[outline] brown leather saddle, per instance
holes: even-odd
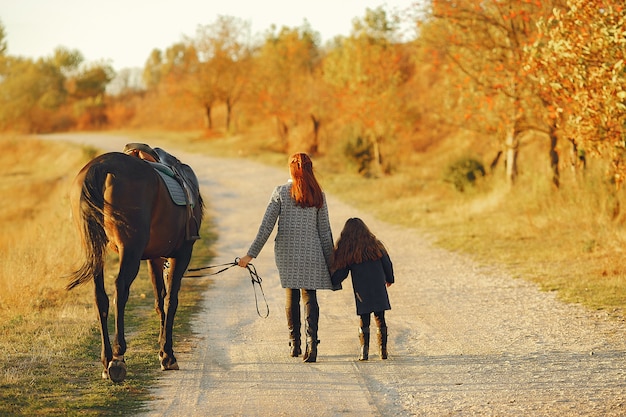
[[[197,178],[191,167],[183,163],[173,155],[160,148],[151,148],[149,145],[141,143],[130,143],[125,145],[123,153],[139,158],[151,164],[156,171],[163,179],[174,202],[177,204],[186,206],[188,215],[186,229],[186,240],[195,240],[200,239],[199,232],[199,224],[193,212],[193,208],[200,200],[199,183]],[[180,187],[182,194],[172,189],[171,182],[167,178],[173,178]]]

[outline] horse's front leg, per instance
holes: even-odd
[[[148,271],[153,287],[155,306],[155,310],[159,318],[160,325],[159,336],[159,345],[162,346],[160,342],[164,337],[165,319],[164,300],[167,294],[164,281],[164,270],[165,260],[161,258],[148,260]],[[161,360],[162,354],[162,350],[159,354],[159,361]]]
[[[109,376],[113,382],[121,382],[125,379],[126,373],[126,367],[124,357],[127,347],[125,337],[124,315],[125,309],[129,296],[130,287],[136,276],[139,270],[140,260],[140,256],[129,256],[129,254],[123,255],[120,250],[120,270],[117,278],[115,282],[115,291],[114,305],[115,313],[115,335],[113,343],[113,356],[108,368]]]
[[[103,276],[103,271],[101,270],[96,272],[94,277],[95,291],[95,302],[97,310],[101,336],[101,361],[104,368],[102,374],[103,379],[109,379],[108,369],[108,365],[112,358],[112,352],[108,330],[109,299],[106,293]]]

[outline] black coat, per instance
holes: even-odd
[[[332,275],[332,283],[334,287],[339,287],[341,283],[350,273],[352,278],[352,282],[355,298],[357,315],[365,314],[373,312],[382,311],[391,309],[386,286],[386,282],[390,283],[394,283],[394,276],[392,263],[388,254],[384,253],[382,258],[374,261],[367,261],[357,264],[350,265],[345,268],[335,271]]]

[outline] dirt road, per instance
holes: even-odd
[[[368,362],[357,362],[357,318],[349,279],[341,292],[319,291],[321,315],[318,363],[310,364],[289,357],[283,298],[273,258],[273,237],[253,262],[261,276],[271,315],[266,320],[257,316],[253,290],[245,269],[234,268],[217,276],[206,295],[203,311],[195,322],[196,338],[178,356],[181,371],[164,372],[154,393],[155,399],[141,416],[408,416],[626,416],[626,325],[608,319],[604,313],[591,311],[555,300],[554,294],[539,292],[534,285],[507,276],[496,268],[479,267],[468,258],[433,247],[428,240],[416,232],[380,222],[329,195],[329,209],[335,239],[347,217],[360,216],[388,246],[396,274],[396,284],[389,288],[392,309],[388,314],[390,358],[383,362],[373,353]],[[219,232],[216,263],[229,262],[245,252],[255,234],[273,187],[287,180],[287,169],[279,170],[248,162],[171,151],[195,169]],[[119,150],[129,139],[99,135],[63,137],[56,138],[90,142],[107,150]]]

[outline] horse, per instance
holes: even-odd
[[[82,266],[69,276],[68,290],[93,280],[95,291],[95,301],[100,327],[102,351],[101,360],[104,367],[101,378],[119,382],[124,381],[127,370],[124,357],[127,347],[124,332],[124,310],[129,297],[129,290],[138,273],[142,259],[146,260],[148,272],[153,286],[156,311],[160,319],[159,348],[159,359],[162,370],[179,370],[173,347],[172,332],[182,278],[190,262],[194,244],[198,237],[204,210],[204,206],[195,175],[189,166],[180,164],[194,180],[195,205],[177,205],[170,196],[164,180],[149,162],[122,152],[109,152],[101,155],[88,162],[76,176],[70,190],[70,201],[73,218],[81,236],[84,258]],[[112,346],[107,326],[107,319],[109,312],[109,298],[105,290],[104,277],[104,266],[107,247],[119,255],[119,270],[115,279],[115,290],[113,304],[115,315],[115,333]],[[189,231],[191,222],[195,232],[191,237]]]

